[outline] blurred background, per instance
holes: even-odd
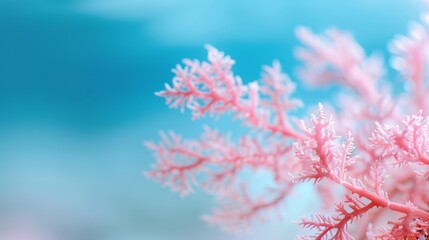
[[[354,1],[332,0],[275,0],[253,1],[206,0],[0,0],[0,240],[115,240],[154,239],[286,239],[296,232],[287,219],[295,219],[311,206],[304,202],[287,210],[285,220],[256,227],[253,237],[229,235],[208,226],[200,220],[200,214],[209,212],[214,200],[200,192],[183,199],[142,176],[142,170],[148,170],[154,159],[141,143],[145,140],[157,140],[159,129],[173,130],[187,137],[196,137],[205,123],[223,130],[231,130],[238,123],[231,123],[227,117],[216,121],[205,119],[192,122],[189,113],[168,109],[163,99],[154,96],[154,92],[162,89],[165,82],[170,82],[172,77],[171,69],[185,57],[205,59],[204,44],[209,43],[231,55],[237,62],[235,72],[247,81],[258,79],[262,65],[279,58],[285,71],[294,76],[293,71],[299,64],[293,57],[293,49],[298,43],[294,36],[294,29],[299,25],[305,25],[318,32],[331,26],[350,31],[368,52],[377,51],[388,59],[386,44],[398,33],[406,33],[409,21],[418,20],[423,10],[422,2],[406,0],[366,0]],[[310,106],[332,94],[325,90],[310,90],[300,84],[298,94]]]

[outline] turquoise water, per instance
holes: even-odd
[[[171,69],[185,57],[205,59],[203,45],[209,43],[231,55],[238,62],[235,71],[247,81],[258,79],[262,64],[269,64],[276,58],[280,60],[285,70],[293,76],[293,69],[299,64],[292,57],[293,48],[298,44],[293,34],[296,26],[305,25],[316,31],[332,26],[351,31],[368,52],[376,51],[387,57],[386,43],[397,33],[405,33],[409,22],[418,19],[423,10],[421,2],[405,0],[389,1],[294,0],[238,1],[216,0],[207,1],[189,0],[114,0],[58,1],[0,0],[0,235],[5,232],[32,230],[29,226],[46,231],[58,239],[122,239],[218,239],[220,233],[216,229],[207,227],[199,218],[200,214],[208,212],[213,200],[201,193],[183,199],[158,185],[143,178],[141,174],[155,160],[142,145],[143,140],[158,139],[158,129],[171,129],[190,137],[196,137],[204,124],[209,123],[220,129],[231,130],[238,124],[223,118],[216,122],[207,119],[191,122],[189,113],[182,114],[165,106],[163,100],[153,95],[172,77]],[[297,94],[310,105],[327,98],[332,94],[331,90],[310,91],[303,86]],[[288,223],[274,223],[257,230],[273,239],[279,238],[291,230]],[[222,239],[235,239],[240,237],[221,234]],[[390,78],[396,81],[398,77],[392,74]]]

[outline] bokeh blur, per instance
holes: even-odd
[[[419,20],[424,5],[416,0],[365,0],[355,1],[333,0],[267,0],[261,1],[225,0],[0,0],[0,240],[78,240],[249,239],[286,239],[294,233],[288,219],[301,215],[308,206],[303,203],[285,209],[286,219],[256,227],[253,237],[230,235],[208,226],[200,220],[200,214],[209,212],[214,200],[199,191],[184,199],[142,176],[142,171],[148,169],[155,159],[141,143],[145,140],[157,140],[159,129],[173,130],[187,137],[197,137],[204,124],[233,132],[236,125],[227,119],[191,121],[189,111],[182,114],[165,106],[164,101],[152,94],[172,79],[171,69],[185,57],[205,59],[204,44],[209,43],[231,55],[237,62],[235,72],[247,81],[258,79],[262,65],[279,58],[285,71],[294,78],[293,70],[299,64],[293,57],[293,49],[298,43],[294,36],[294,29],[299,25],[305,25],[317,32],[332,26],[350,31],[368,52],[377,51],[388,60],[386,44],[398,33],[406,33],[409,22]],[[298,94],[309,106],[330,96],[330,90],[311,90],[300,84]]]

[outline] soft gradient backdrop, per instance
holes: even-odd
[[[237,124],[223,118],[216,122],[209,119],[191,122],[190,114],[168,109],[162,99],[152,94],[173,78],[170,69],[184,57],[205,59],[204,44],[209,43],[231,55],[237,62],[235,71],[247,81],[258,79],[262,64],[270,64],[276,57],[293,77],[293,68],[299,65],[293,58],[293,48],[298,44],[294,36],[295,26],[305,25],[318,32],[325,28],[332,26],[351,31],[367,51],[376,51],[387,57],[386,43],[397,33],[406,33],[408,22],[418,19],[423,10],[421,2],[406,0],[322,0],[266,0],[262,1],[228,0],[41,0],[0,0],[0,240],[16,240],[18,235],[25,235],[23,240],[94,240],[229,239],[252,238],[224,234],[202,222],[199,216],[209,211],[213,203],[211,198],[200,192],[183,199],[168,190],[142,177],[142,171],[149,168],[154,159],[141,143],[145,140],[158,139],[158,129],[171,129],[190,137],[196,137],[206,123],[224,130],[233,130]],[[283,239],[294,233],[287,220],[303,213],[312,205],[304,201],[301,205],[283,210],[287,215],[286,220],[256,227],[254,239]],[[300,85],[299,95],[311,105],[330,96],[332,92],[328,90],[314,91]]]

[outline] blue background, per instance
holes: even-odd
[[[13,231],[29,231],[33,228],[56,235],[55,239],[113,239],[235,239],[241,237],[221,233],[215,228],[209,228],[199,218],[200,214],[208,212],[213,204],[212,199],[200,192],[184,199],[142,176],[142,170],[148,170],[154,158],[142,145],[143,140],[158,140],[158,129],[172,129],[188,137],[196,137],[206,123],[224,130],[231,130],[237,123],[231,123],[227,117],[215,122],[209,119],[191,122],[189,112],[182,114],[165,106],[163,99],[154,96],[154,92],[162,89],[165,82],[170,82],[172,77],[171,69],[185,57],[205,59],[204,44],[209,43],[231,55],[237,62],[235,72],[247,81],[258,80],[262,64],[271,64],[273,59],[280,59],[285,71],[293,76],[293,71],[299,64],[293,57],[293,48],[299,45],[293,34],[297,25],[305,25],[318,32],[332,25],[350,31],[368,52],[377,51],[388,59],[386,44],[398,33],[406,33],[409,21],[418,20],[423,10],[422,2],[406,0],[363,0],[359,1],[327,0],[266,0],[262,1],[194,0],[70,0],[58,1],[0,0],[0,234]],[[275,240],[293,233],[289,224],[285,221],[257,227],[255,235]],[[311,105],[330,96],[333,92],[324,90],[313,92],[301,84],[297,95]],[[304,213],[296,206],[284,212],[295,218]]]

